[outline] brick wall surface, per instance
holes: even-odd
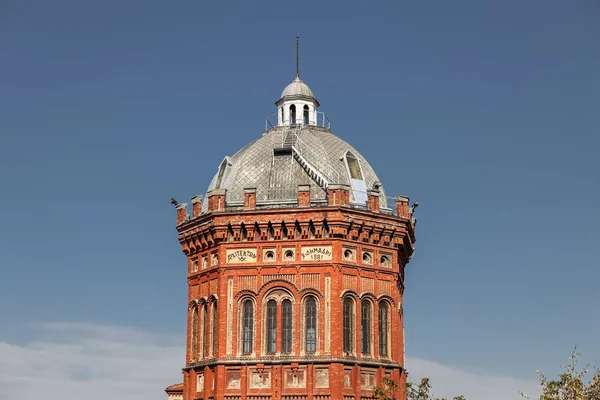
[[[230,212],[222,208],[224,199],[218,194],[209,197],[209,211],[182,222],[183,211],[179,209],[179,240],[188,259],[188,323],[186,344],[186,364],[184,371],[183,399],[244,400],[357,400],[373,397],[373,388],[388,374],[403,386],[405,381],[402,301],[404,269],[413,251],[414,227],[409,217],[380,214],[378,209],[359,210],[334,204],[322,208],[310,207],[258,211],[250,192],[243,211]],[[242,345],[242,306],[244,299],[253,301],[253,344],[251,353],[244,353]],[[343,302],[348,296],[354,303],[353,334],[354,342],[353,351],[343,352]],[[267,352],[266,303],[269,299],[277,303],[276,352]],[[307,351],[306,300],[314,297],[316,305],[316,351]],[[282,303],[286,298],[292,302],[292,350],[283,353]],[[383,301],[388,305],[388,355],[379,354],[379,306]],[[361,352],[361,307],[363,303],[370,306],[369,353]],[[193,312],[199,311],[198,326],[193,330]],[[381,256],[391,257],[391,265],[382,265]],[[369,264],[363,261],[363,252],[371,255]],[[344,253],[349,249],[354,256],[347,258]],[[198,261],[198,270],[194,270],[194,260]],[[345,204],[343,192],[338,199]],[[406,398],[402,389],[399,399]]]

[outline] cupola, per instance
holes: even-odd
[[[320,105],[309,86],[300,79],[299,68],[299,38],[297,38],[296,48],[297,52],[296,63],[296,78],[288,85],[284,89],[279,100],[275,103],[278,108],[278,126],[303,125],[317,125],[317,109]]]

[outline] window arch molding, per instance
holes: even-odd
[[[388,295],[383,294],[381,295],[375,299],[378,303],[384,301],[388,302],[390,306],[390,307],[394,308],[396,303],[392,297]]]
[[[256,344],[257,316],[257,302],[255,297],[247,294],[245,294],[238,299],[237,304],[238,308],[237,317],[238,324],[237,347],[239,355],[244,354],[255,355]],[[246,321],[245,306],[248,301],[252,306],[252,319],[249,333],[245,331]],[[247,338],[246,334],[250,334],[250,351],[246,351],[244,343]]]
[[[234,299],[238,302],[240,302],[242,298],[248,297],[252,298],[256,298],[257,294],[257,293],[249,289],[243,289],[236,294],[234,295]]]
[[[359,300],[361,296],[355,291],[351,289],[345,289],[340,295],[340,297],[342,300],[347,297],[351,297],[354,301]]]
[[[265,296],[266,296],[274,290],[279,289],[285,290],[292,296],[300,292],[297,286],[293,283],[286,280],[280,279],[276,279],[265,283],[259,288],[257,292],[257,296],[260,300],[262,304],[262,302]]]
[[[299,294],[301,299],[302,299],[309,295],[315,295],[316,297],[322,301],[324,298],[323,294],[318,289],[314,288],[304,288],[306,289],[301,290]]]
[[[208,303],[217,302],[218,302],[218,296],[215,294],[211,294],[211,295],[207,297],[205,301]]]
[[[295,315],[296,299],[292,292],[287,288],[282,286],[273,286],[260,298],[260,302],[262,309],[262,315],[260,324],[262,333],[261,346],[261,354],[271,354],[283,352],[276,345],[274,352],[273,348],[269,348],[269,340],[271,337],[269,334],[269,328],[273,328],[269,323],[274,323],[275,333],[275,341],[281,343],[283,348],[283,301],[288,300],[291,302],[292,319],[291,320],[292,327],[291,336],[292,343],[290,348],[293,349],[294,337],[293,330]],[[276,307],[275,310],[274,320],[269,321],[269,302],[274,302]],[[281,338],[276,336],[282,336]]]
[[[300,308],[300,354],[318,354],[320,350],[320,330],[321,320],[320,316],[321,300],[317,294],[312,291],[306,293],[301,297]]]

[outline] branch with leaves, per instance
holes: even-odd
[[[538,400],[600,400],[600,369],[594,368],[593,372],[588,364],[582,370],[577,370],[578,358],[581,354],[575,349],[567,365],[561,366],[566,372],[560,374],[557,380],[548,380],[543,374],[538,371],[539,375],[539,380],[542,387],[542,394]],[[585,379],[589,373],[593,373],[591,378],[586,384]],[[519,394],[526,399],[532,399],[527,395],[519,391]]]
[[[447,400],[444,398],[434,398],[431,392],[431,386],[429,378],[422,378],[421,382],[417,384],[410,382],[406,383],[406,390],[407,400]],[[398,383],[387,377],[382,379],[382,385],[377,387],[374,391],[375,397],[379,400],[397,400],[398,391],[399,387]],[[453,398],[453,400],[466,400],[464,396],[458,396]]]

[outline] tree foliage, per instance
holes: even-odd
[[[447,400],[444,398],[435,398],[431,392],[431,386],[429,378],[422,378],[421,382],[417,384],[410,382],[406,383],[406,392],[408,400]],[[374,392],[375,396],[378,400],[397,400],[397,396],[399,387],[398,383],[387,377],[382,380],[382,385],[376,388]],[[458,396],[453,398],[453,400],[466,400],[464,396]]]
[[[542,387],[542,394],[538,400],[600,400],[600,370],[596,368],[593,372],[587,364],[583,369],[578,370],[577,366],[580,353],[575,349],[567,365],[561,366],[566,372],[560,374],[557,380],[548,380],[543,374],[538,371],[539,375],[539,380]],[[585,380],[589,373],[593,373],[591,378],[586,384]],[[532,398],[521,392],[519,394],[527,400]]]

